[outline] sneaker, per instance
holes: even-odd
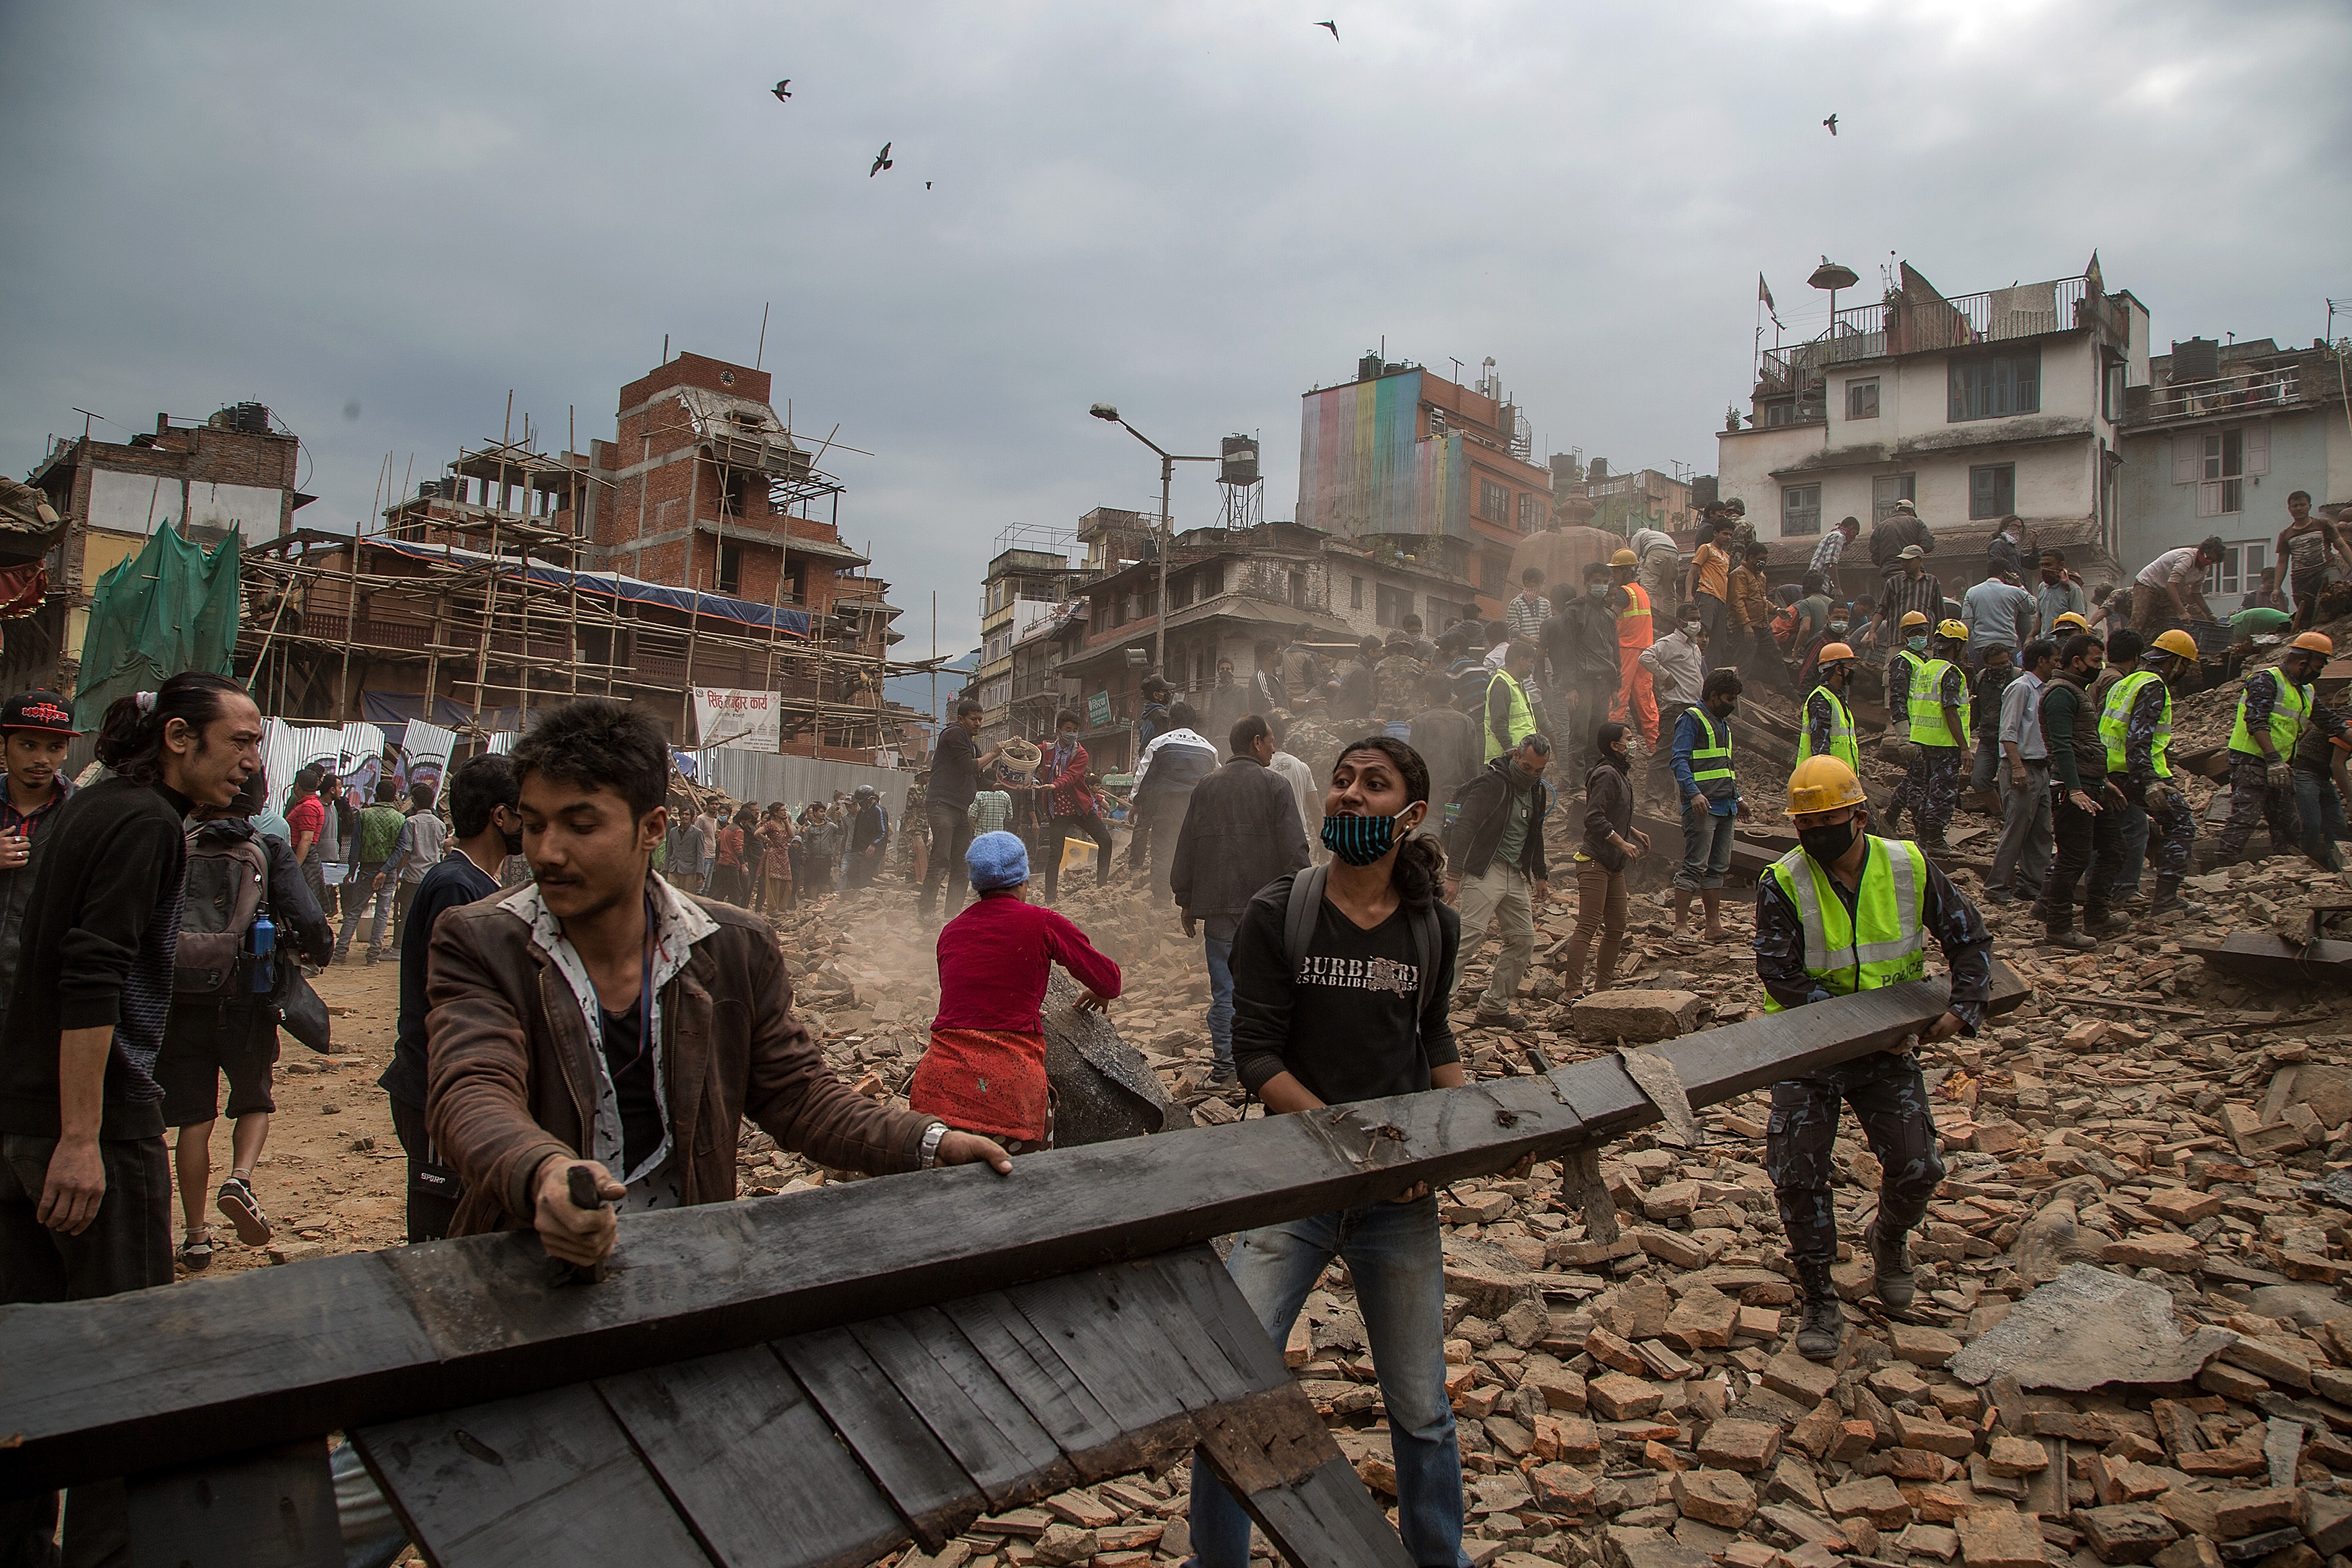
[[[1211,1068],[1207,1080],[1209,1087],[1219,1089],[1229,1087],[1239,1081],[1237,1068],[1230,1063],[1219,1062]]]
[[[233,1174],[220,1187],[216,1195],[216,1207],[235,1226],[241,1242],[247,1247],[260,1247],[269,1240],[273,1233],[247,1177]]]
[[[1490,1013],[1482,1009],[1474,1015],[1474,1026],[1524,1031],[1530,1026],[1525,1016],[1514,1012]]]

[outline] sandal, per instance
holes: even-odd
[[[215,1250],[215,1245],[208,1231],[201,1237],[184,1239],[174,1253],[175,1261],[192,1272],[203,1271],[208,1265]]]
[[[272,1229],[253,1192],[247,1178],[234,1174],[221,1184],[216,1196],[216,1207],[235,1225],[240,1242],[248,1247],[261,1247],[272,1237]]]

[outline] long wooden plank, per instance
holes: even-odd
[[[992,1508],[1001,1509],[1067,1485],[1071,1473],[1059,1447],[1014,1395],[987,1369],[948,1320],[934,1310],[918,1323],[899,1315],[851,1326],[849,1331],[981,1489]]]
[[[597,1390],[714,1561],[727,1568],[761,1568],[775,1562],[779,1544],[790,1542],[797,1568],[862,1568],[908,1537],[906,1526],[771,1349],[761,1346],[599,1380]]]
[[[2234,931],[2220,942],[2183,942],[2182,952],[2200,957],[2210,968],[2232,978],[2277,984],[2300,984],[2324,982],[2352,983],[2352,942],[2322,938],[2298,948],[2271,931]]]
[[[1098,1270],[1068,1279],[1019,1287],[1007,1294],[1102,1404],[1130,1429],[1162,1421],[1214,1403],[1214,1396],[1172,1346],[1153,1337],[1159,1326],[1135,1301],[1128,1282],[1111,1278],[1113,1270]]]
[[[937,1552],[985,1510],[983,1494],[936,1435],[846,1329],[833,1329],[777,1342],[776,1351],[928,1552]]]
[[[681,1346],[709,1354],[1202,1242],[1221,1234],[1383,1199],[1421,1180],[1439,1184],[1628,1133],[1658,1114],[1612,1058],[1601,1058],[1534,1077],[1032,1156],[1009,1179],[975,1166],[828,1186],[811,1194],[627,1216],[608,1283],[557,1288],[535,1237],[515,1232],[246,1272],[192,1292],[165,1287],[83,1303],[0,1306],[0,1342],[11,1350],[8,1428],[22,1440],[0,1451],[0,1496],[118,1473],[124,1450],[168,1465],[549,1388],[677,1360]],[[1885,989],[1691,1035],[1663,1047],[1696,1102],[1706,1104],[1896,1043],[1941,1012],[1945,985],[1939,979]],[[2027,991],[1997,965],[1998,999],[2013,1006]]]
[[[1412,1562],[1379,1506],[1341,1456],[1312,1404],[1294,1382],[1281,1387],[1199,1413],[1199,1454],[1290,1562],[1313,1568],[1370,1563],[1404,1568]]]
[[[132,1476],[126,1482],[128,1531],[131,1563],[183,1568],[342,1568],[344,1554],[325,1441],[313,1440],[211,1463]]]
[[[940,1309],[1078,1468],[1082,1481],[1138,1468],[1124,1444],[1124,1429],[1009,1300],[998,1291],[942,1304]]]
[[[699,1568],[709,1560],[593,1389],[585,1384],[354,1431],[352,1439],[403,1522],[436,1568],[509,1568],[517,1563],[614,1563],[646,1568]]]

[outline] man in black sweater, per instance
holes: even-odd
[[[968,812],[980,787],[982,772],[1002,754],[1002,743],[982,754],[974,739],[982,724],[982,705],[975,700],[966,699],[959,703],[955,721],[943,727],[935,743],[926,797],[927,826],[929,831],[929,861],[919,896],[919,912],[926,921],[933,915],[944,877],[948,916],[961,909],[968,887],[965,856],[973,834]]]
[[[252,700],[229,678],[192,670],[110,706],[97,741],[97,753],[115,775],[75,793],[47,826],[22,929],[21,960],[0,1047],[0,1302],[79,1300],[172,1281],[171,1180],[155,1063],[170,1012],[185,859],[184,818],[200,803],[226,808],[260,763],[261,720]],[[54,1531],[55,1495],[0,1502],[0,1560],[40,1562]],[[77,1562],[123,1530],[120,1493],[100,1489],[70,1513],[67,1559]]]

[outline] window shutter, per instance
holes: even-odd
[[[2196,482],[2201,478],[2202,450],[2201,438],[2182,432],[2172,437],[2172,483],[2179,484]],[[2208,515],[2201,509],[2201,500],[2200,516]]]
[[[2265,423],[2248,426],[2242,432],[2242,466],[2246,475],[2267,475],[2269,471],[2269,427]]]
[[[2197,516],[2200,519],[2221,516],[2221,485],[2219,481],[2200,481],[2199,485]]]

